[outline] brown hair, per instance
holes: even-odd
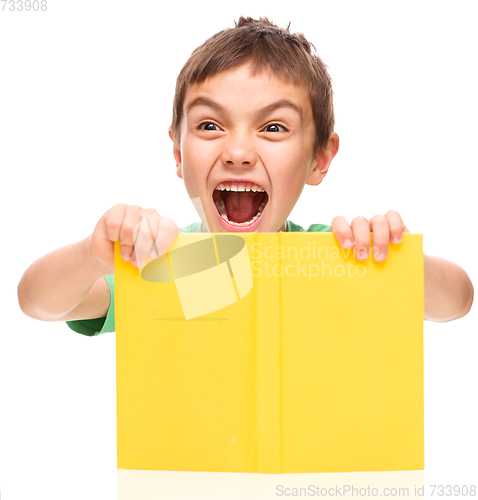
[[[217,33],[196,48],[182,69],[177,79],[173,107],[172,134],[179,141],[179,129],[187,86],[194,83],[199,84],[215,74],[248,62],[252,62],[252,75],[267,68],[275,75],[285,81],[307,86],[311,101],[312,110],[316,131],[314,154],[326,145],[334,127],[333,93],[330,78],[325,65],[315,53],[315,47],[307,41],[303,34],[291,34],[288,27],[284,29],[278,27],[266,18],[256,20],[249,17],[245,18],[241,16],[233,28],[227,28]]]

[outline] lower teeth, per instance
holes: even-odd
[[[225,210],[225,206],[223,201],[218,201],[220,202],[216,202],[216,206],[222,218],[228,222],[229,224],[237,226],[245,226],[249,225],[254,222],[257,218],[259,218],[265,206],[264,202],[260,205],[258,210],[254,217],[249,221],[241,223],[239,223],[229,220],[229,219]]]

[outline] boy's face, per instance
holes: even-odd
[[[180,147],[176,142],[174,149],[178,176],[183,179],[190,198],[201,198],[210,232],[240,232],[249,231],[274,232],[285,229],[284,223],[297,201],[305,184],[319,184],[325,175],[329,165],[338,148],[338,137],[334,134],[325,150],[313,156],[315,129],[309,95],[304,87],[283,82],[265,72],[251,76],[249,65],[243,65],[220,73],[199,84],[191,85],[186,92],[180,129]]]

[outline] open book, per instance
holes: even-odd
[[[342,249],[332,233],[281,233],[214,233],[180,234],[166,254],[139,270],[120,259],[118,242],[115,249],[115,300],[117,343],[117,426],[118,468],[168,470],[278,473],[291,472],[326,472],[416,470],[424,469],[423,350],[424,289],[422,235],[405,233],[401,245],[390,245],[388,259],[383,263],[355,260],[352,250]]]

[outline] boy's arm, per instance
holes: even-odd
[[[114,242],[121,241],[121,256],[138,268],[148,257],[157,258],[165,252],[180,232],[179,228],[172,220],[161,216],[153,209],[143,209],[137,206],[118,204],[106,212],[99,221],[93,233],[82,241],[55,250],[35,261],[24,273],[18,286],[19,305],[24,313],[33,318],[48,321],[57,321],[90,319],[104,317],[108,312],[110,301],[109,287],[104,277],[114,273]]]
[[[32,318],[47,321],[60,321],[97,318],[106,316],[110,302],[110,292],[104,276],[112,273],[112,269],[95,262],[88,254],[88,241],[91,236],[84,240],[61,248],[47,254],[36,261],[28,268],[22,277],[18,286],[19,305],[24,313]]]
[[[474,296],[474,290],[470,279],[467,274],[461,267],[454,263],[439,257],[424,254],[425,307],[425,320],[441,322],[446,322],[461,318],[467,314],[471,308]]]

